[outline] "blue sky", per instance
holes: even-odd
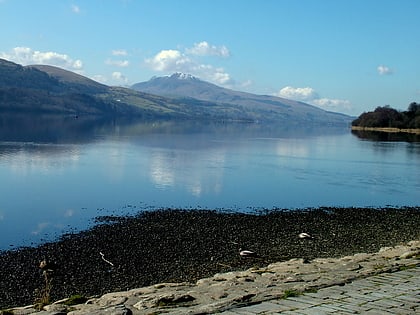
[[[179,72],[190,73],[204,80],[229,88],[259,94],[267,94],[300,100],[330,110],[356,115],[387,104],[404,111],[412,101],[420,102],[420,0],[414,0],[229,0],[152,0],[148,1],[124,0],[74,0],[0,0],[0,57],[22,64],[49,64],[65,68],[109,85],[128,85],[148,80],[152,77]]]

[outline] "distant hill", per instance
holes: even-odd
[[[48,74],[52,78],[56,79],[60,83],[64,85],[67,90],[67,92],[71,91],[81,93],[95,94],[107,92],[109,86],[102,84],[78,74],[57,67],[46,65],[31,65],[26,67],[30,69],[36,69]]]
[[[176,74],[170,77],[160,78],[155,78],[147,82],[134,85],[135,90],[121,87],[112,87],[104,85],[80,75],[60,68],[44,65],[22,66],[6,60],[0,59],[0,112],[16,113],[50,113],[72,115],[96,115],[113,117],[118,116],[153,119],[181,119],[262,122],[279,122],[287,124],[301,124],[305,123],[341,125],[349,123],[351,119],[346,115],[328,112],[307,104],[269,96],[261,96],[225,89],[188,75]]]
[[[191,113],[178,103],[170,99],[135,91],[130,89],[118,87],[111,87],[104,85],[80,75],[60,68],[44,65],[35,65],[23,66],[0,58],[0,112],[17,113],[45,113],[78,115],[121,116],[140,118],[191,118]]]
[[[51,77],[46,73],[35,68],[26,67],[7,61],[3,59],[0,59],[0,88],[4,89],[7,88],[37,89],[44,90],[51,90],[51,92],[59,92],[59,81]]]
[[[119,114],[123,115],[136,112],[132,107],[125,104],[115,104],[115,102],[105,101],[99,96],[99,93],[107,93],[109,88],[86,78],[65,70],[48,66],[23,66],[1,59],[0,60],[0,111],[27,113],[46,113],[103,115],[114,115]]]
[[[194,99],[239,109],[250,116],[257,120],[265,121],[267,120],[288,122],[289,123],[308,123],[349,124],[352,118],[343,114],[326,111],[314,106],[305,103],[267,95],[258,95],[227,89],[201,80],[191,75],[180,73],[176,73],[170,76],[160,77],[155,77],[148,81],[135,84],[131,87],[135,90],[167,97],[171,97],[186,101],[189,99]]]

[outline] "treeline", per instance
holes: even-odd
[[[407,111],[399,111],[390,107],[389,105],[381,107],[377,107],[373,112],[365,112],[352,122],[352,126],[385,128],[387,127],[391,128],[410,129],[416,129],[420,128],[420,103],[413,102],[409,104]]]

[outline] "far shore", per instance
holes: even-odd
[[[415,129],[406,129],[387,127],[367,127],[355,126],[351,126],[351,130],[370,131],[384,132],[393,133],[405,133],[420,134],[420,130],[419,128]]]

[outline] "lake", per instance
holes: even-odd
[[[420,202],[420,141],[415,135],[405,139],[383,134],[354,134],[346,127],[293,126],[234,123],[209,123],[199,122],[95,120],[88,118],[42,116],[37,118],[17,115],[11,116],[1,115],[0,123],[0,250],[12,249],[22,246],[30,246],[54,239],[61,234],[83,230],[93,225],[95,216],[131,215],[137,212],[169,207],[174,208],[223,209],[246,212],[262,209],[283,208],[292,209],[323,206],[418,206]]]

